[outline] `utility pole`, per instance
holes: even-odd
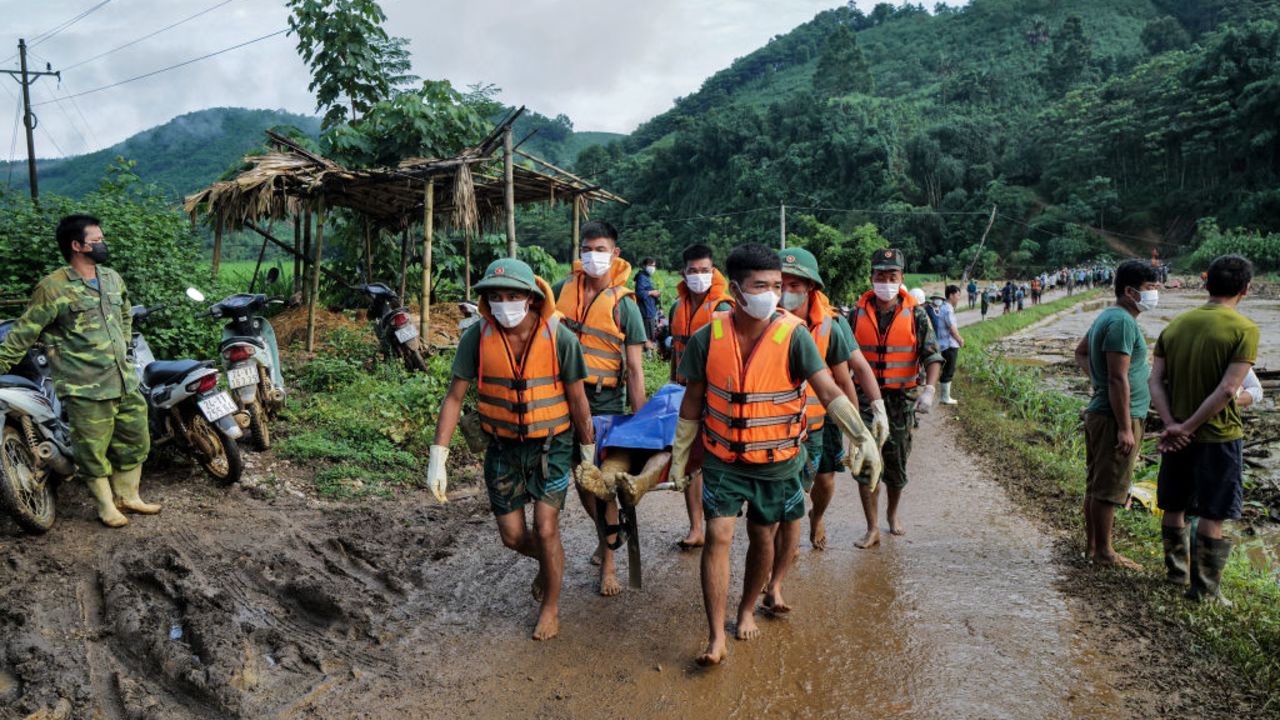
[[[785,249],[787,245],[786,242],[786,208],[785,204],[780,204],[780,249]]]
[[[43,76],[54,76],[60,80],[60,72],[54,72],[49,64],[46,64],[46,71],[29,72],[28,67],[25,39],[20,39],[19,44],[20,70],[0,70],[14,77],[22,86],[23,116],[27,148],[30,192],[33,203],[38,203],[38,187],[33,132],[37,124],[37,119],[31,109],[29,88],[31,84]]]

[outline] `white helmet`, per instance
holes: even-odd
[[[927,302],[926,294],[922,288],[914,288],[909,291],[909,294],[916,300],[917,304],[922,305],[926,304]]]

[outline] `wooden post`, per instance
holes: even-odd
[[[580,238],[581,210],[582,212],[581,196],[575,193],[572,200],[573,207],[572,210],[571,243],[569,258],[570,264],[572,264],[572,260],[578,256],[578,250]]]
[[[504,179],[507,238],[508,242],[508,256],[512,258],[517,257],[515,218],[514,185],[512,131],[509,126],[504,135]]]
[[[407,281],[408,250],[410,241],[409,230],[409,224],[407,218],[402,221],[404,224],[402,229],[400,253],[399,279],[398,294],[401,299],[405,298]]]
[[[366,216],[364,223],[365,279],[365,283],[371,283],[373,271],[372,228],[369,220]]]
[[[306,352],[314,352],[316,303],[318,302],[319,272],[322,253],[324,229],[324,217],[325,211],[323,197],[319,203],[316,219],[316,234],[314,251],[311,260],[311,285],[309,294],[306,341]]]
[[[221,250],[222,244],[222,227],[220,222],[215,217],[214,224],[214,241],[212,261],[212,280],[216,285],[219,275]]]
[[[308,208],[303,211],[303,243],[301,265],[302,263],[302,278],[300,290],[305,300],[309,291],[311,264],[312,240],[312,211]]]
[[[465,297],[468,302],[472,300],[471,277],[471,233],[464,230],[464,291]]]
[[[434,224],[434,177],[429,177],[426,188],[424,213],[423,264],[420,322],[420,347],[424,347],[426,351],[430,351],[430,344],[428,340],[432,260],[432,247]]]
[[[780,249],[784,249],[787,247],[786,222],[786,208],[785,204],[780,204]]]
[[[291,293],[299,292],[300,288],[300,283],[299,276],[301,269],[301,244],[302,240],[301,229],[301,215],[294,214],[294,246],[293,267],[292,284]]]

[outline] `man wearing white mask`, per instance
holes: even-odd
[[[701,562],[701,580],[709,634],[706,649],[695,661],[705,666],[720,664],[727,654],[725,620],[730,572],[730,551],[737,517],[745,507],[749,544],[735,632],[739,640],[753,640],[761,634],[755,620],[755,608],[773,565],[775,536],[788,508],[804,501],[801,480],[804,462],[806,383],[813,388],[830,421],[855,442],[845,460],[855,474],[870,464],[870,483],[879,481],[878,452],[855,408],[836,383],[802,319],[777,307],[782,291],[781,261],[772,249],[751,242],[734,249],[726,263],[735,303],[734,310],[714,313],[711,322],[691,336],[679,370],[687,381],[672,449],[670,478],[684,479],[692,444],[701,442],[705,451],[703,504],[707,519],[707,534]]]
[[[683,249],[682,279],[677,288],[677,298],[671,307],[668,315],[671,325],[672,348],[671,359],[671,381],[684,386],[685,380],[678,371],[684,350],[693,334],[710,322],[713,313],[732,309],[733,301],[728,282],[714,265],[712,249],[703,244],[695,244]],[[701,547],[704,543],[705,527],[702,504],[701,446],[695,443],[688,469],[691,480],[685,491],[686,508],[690,524],[688,534],[676,544],[682,549]]]
[[[1096,563],[1140,571],[1141,565],[1113,550],[1112,535],[1115,511],[1129,499],[1133,470],[1140,453],[1145,422],[1150,406],[1148,347],[1136,318],[1142,312],[1154,309],[1158,299],[1158,274],[1150,262],[1130,260],[1120,264],[1115,273],[1115,305],[1100,312],[1075,350],[1076,364],[1091,376],[1092,396],[1085,414],[1087,480],[1084,511],[1088,557]]]
[[[872,256],[872,290],[864,294],[853,311],[851,321],[856,343],[873,370],[887,411],[890,427],[888,439],[883,445],[884,477],[888,498],[887,519],[891,535],[906,534],[899,513],[902,492],[907,482],[907,463],[911,448],[915,413],[928,413],[932,408],[943,361],[931,322],[924,310],[902,285],[905,265],[903,254],[897,249],[876,250]],[[879,545],[878,494],[874,483],[864,476],[859,478],[861,500],[868,532],[854,545],[862,549]],[[860,394],[863,420],[872,421],[869,399]],[[924,387],[918,390],[922,366],[924,370]]]
[[[448,444],[457,425],[464,397],[472,381],[477,381],[478,406],[488,443],[484,460],[484,475],[490,502],[504,546],[538,561],[539,571],[533,585],[533,595],[542,604],[532,639],[548,640],[558,633],[558,605],[565,561],[558,523],[571,477],[574,434],[578,439],[581,462],[572,472],[574,476],[600,472],[594,466],[595,449],[592,420],[583,385],[586,370],[581,348],[574,334],[563,325],[551,301],[551,287],[521,260],[503,259],[492,262],[474,288],[480,293],[479,312],[482,319],[463,332],[453,363],[453,379],[442,406],[428,465],[427,486],[439,501],[446,502]],[[533,503],[534,529],[530,532],[523,506]]]
[[[632,289],[625,287],[631,276],[631,265],[620,257],[617,229],[606,221],[591,221],[581,227],[580,258],[573,263],[573,273],[554,288],[557,299],[556,309],[564,316],[564,324],[578,336],[586,364],[585,387],[592,415],[620,415],[624,413],[624,395],[634,413],[639,411],[646,402],[642,351],[647,341],[643,320]],[[579,485],[578,494],[584,507],[601,528],[601,536],[593,561],[598,558],[601,569],[599,592],[605,596],[615,596],[623,590],[616,577],[613,550],[618,547],[619,511],[615,497],[597,497]]]

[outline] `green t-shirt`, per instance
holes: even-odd
[[[586,376],[586,369],[581,347],[575,334],[561,323],[556,330],[556,346],[560,368],[560,378],[566,384],[583,380]],[[466,329],[460,339],[453,362],[452,373],[454,377],[469,381],[475,381],[478,376],[481,329],[486,322],[482,321],[474,324]]]
[[[628,295],[619,302],[617,312],[619,328],[624,336],[625,346],[644,345],[648,340],[642,315],[633,295]],[[595,386],[587,386],[586,392],[592,415],[616,415],[625,413],[627,381],[625,374],[620,384],[612,388],[601,387],[598,392]],[[568,277],[553,286],[553,291],[558,299]]]
[[[1233,308],[1215,304],[1206,304],[1177,316],[1161,333],[1154,348],[1154,356],[1165,359],[1165,379],[1173,415],[1179,422],[1189,418],[1220,383],[1229,365],[1234,362],[1255,363],[1260,337],[1258,326]],[[1243,438],[1243,424],[1237,404],[1232,400],[1222,411],[1205,422],[1197,431],[1194,439],[1198,442],[1226,442]]]
[[[842,315],[838,315],[833,318],[833,325],[831,338],[828,348],[826,359],[828,366],[833,367],[841,363],[846,363],[852,355],[855,346],[855,342],[852,331],[847,319]]]
[[[792,335],[788,355],[788,370],[791,380],[798,385],[817,373],[828,368],[809,332],[805,327],[799,327]],[[801,452],[790,460],[768,464],[751,465],[746,463],[728,464],[707,452],[703,465],[722,472],[742,472],[744,468],[750,468],[751,476],[761,480],[780,480],[799,476],[807,455],[802,448]],[[711,329],[710,323],[692,335],[682,358],[679,372],[691,382],[705,380]],[[760,342],[768,341],[762,337]]]
[[[1125,309],[1113,306],[1100,313],[1091,325],[1087,335],[1092,396],[1086,412],[1113,417],[1109,396],[1107,361],[1107,353],[1121,353],[1129,356],[1130,362],[1128,373],[1129,390],[1129,411],[1132,419],[1145,419],[1150,409],[1150,395],[1148,383],[1150,370],[1147,358],[1147,343],[1135,318]]]

